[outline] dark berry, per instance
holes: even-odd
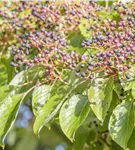
[[[127,68],[130,69],[131,67],[131,65],[127,65]]]
[[[86,66],[83,64],[81,64],[81,68],[84,68]]]
[[[84,77],[86,76],[86,73],[85,72],[81,72],[81,76]]]
[[[93,79],[93,75],[90,75],[89,78],[92,79]]]
[[[129,79],[132,77],[128,74],[127,76],[126,74],[126,78]]]
[[[76,69],[76,72],[79,73],[80,71],[80,69]]]

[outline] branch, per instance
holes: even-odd
[[[109,6],[108,0],[106,0],[106,9],[108,9],[108,4]]]

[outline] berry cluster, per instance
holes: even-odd
[[[57,78],[62,79],[61,75],[65,72],[75,69],[76,71],[76,75],[86,79],[92,79],[100,76],[100,72],[104,72],[104,76],[113,76],[118,77],[119,72],[123,72],[124,78],[130,79],[130,72],[134,73],[131,68],[135,61],[135,2],[131,2],[126,4],[119,3],[115,3],[113,7],[104,8],[97,3],[93,1],[76,3],[77,2],[55,2],[55,4],[51,2],[16,2],[12,3],[13,7],[8,7],[4,1],[4,10],[0,10],[0,15],[5,22],[7,28],[8,26],[10,31],[15,36],[9,43],[12,47],[12,53],[13,57],[11,65],[17,68],[22,65],[30,67],[38,65],[42,65],[44,66],[50,80]],[[72,34],[79,33],[84,38],[80,46],[84,49],[86,53],[77,53],[70,48],[70,39]],[[88,36],[86,38],[83,34],[79,26],[83,24],[85,25],[85,22],[90,25],[85,29]],[[113,15],[112,12],[116,12]]]
[[[84,64],[80,65],[80,68],[85,68],[83,69],[77,69],[76,72],[77,75],[81,75],[82,77],[86,77],[92,79],[94,75],[96,70],[99,72],[104,70],[105,73],[117,76],[119,72],[123,72],[124,76],[128,79],[130,79],[130,73],[135,73],[135,72],[134,72],[130,70],[135,61],[135,27],[135,18],[134,13],[135,3],[134,3],[129,7],[120,3],[121,4],[116,4],[116,5],[113,9],[117,10],[117,12],[119,16],[120,21],[108,18],[109,19],[103,19],[101,18],[96,21],[95,25],[93,21],[93,24],[86,30],[91,31],[92,37],[91,39],[87,38],[84,39],[82,43],[82,47],[84,47],[88,49],[94,49],[95,53],[95,54],[90,55],[90,61],[88,61],[85,66]],[[103,22],[100,24],[101,20]]]

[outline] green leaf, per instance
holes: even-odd
[[[106,1],[98,1],[98,5],[99,4],[102,6],[106,6]],[[111,6],[113,5],[114,1],[108,1],[108,5]]]
[[[21,95],[9,96],[9,95],[3,100],[0,99],[0,144],[3,148],[4,146],[4,140],[7,134],[11,128],[13,124],[15,121],[18,111],[21,101],[22,97],[22,93]]]
[[[33,81],[38,79],[39,80],[45,76],[44,74],[45,70],[45,67],[41,65],[37,66],[34,66],[27,70],[26,75],[26,81],[28,82]]]
[[[20,94],[16,94],[18,93],[18,88],[15,87],[10,85],[6,85],[8,86],[2,86],[0,89],[0,144],[3,148],[4,146],[4,141],[5,137],[9,131],[13,124],[16,118],[16,116],[18,112],[19,107],[24,97],[24,93]]]
[[[86,19],[81,19],[81,23],[79,25],[79,29],[81,33],[84,37],[86,37],[90,39],[92,38],[92,32],[91,31],[87,31],[87,27],[88,28],[92,25],[93,21],[90,21]]]
[[[3,52],[5,53],[2,55],[2,60],[1,58],[2,63],[6,66],[7,70],[8,80],[8,84],[10,82],[13,76],[14,70],[14,69],[10,64],[10,63],[12,60],[11,52],[12,51],[8,50]]]
[[[83,83],[79,85],[73,90],[72,94],[75,94],[73,93],[78,94],[83,94],[83,91],[84,93],[86,89],[87,90],[89,88],[90,84],[90,82],[83,82]],[[81,82],[81,81],[80,80],[80,82]]]
[[[71,147],[67,147],[66,150],[73,150],[73,148]]]
[[[68,79],[70,78],[70,82],[69,85],[63,85],[62,83],[60,84],[58,83],[54,85],[50,93],[50,98],[46,101],[45,105],[41,108],[40,112],[36,118],[34,125],[34,130],[35,134],[38,134],[43,127],[44,126],[48,124],[54,117],[57,114],[61,107],[64,102],[71,93],[72,95],[73,90],[79,86],[80,84],[80,80],[78,79],[75,80],[75,79],[72,73],[71,73],[70,77],[68,75]]]
[[[124,89],[124,91],[127,91],[131,89],[135,86],[135,81],[129,81],[131,82],[127,82],[127,84]]]
[[[74,150],[83,150],[84,148],[85,142],[86,144],[87,138],[89,141],[89,130],[91,129],[87,129],[83,127],[85,126],[81,126],[77,131],[76,133],[75,140],[73,144]]]
[[[32,106],[34,114],[37,116],[41,109],[44,105],[46,101],[50,98],[50,93],[51,87],[48,85],[41,85],[43,86],[36,87],[33,92],[32,97]]]
[[[25,82],[25,72],[27,71],[22,71],[20,72],[11,80],[10,85],[16,86]]]
[[[38,114],[34,123],[34,133],[38,135],[38,134],[45,124],[46,125],[49,121],[53,120],[52,119],[57,113],[63,103],[63,94],[57,94],[57,93],[49,99],[42,108]]]
[[[60,111],[60,115],[59,117],[60,121],[60,125],[65,135],[72,141],[73,141],[75,133],[79,126],[83,123],[87,116],[89,112],[89,103],[88,98],[87,96],[79,95],[75,95],[73,96],[69,99],[69,100],[64,103]]]
[[[130,137],[132,133],[134,126],[134,114],[133,103],[130,101],[126,101],[118,105],[117,106],[114,110],[112,115],[111,116],[109,123],[109,131],[112,138],[115,142],[125,149],[127,148],[127,144]]]
[[[77,52],[81,54],[84,52],[84,49],[81,45],[82,42],[84,38],[85,37],[80,34],[82,33],[70,33],[69,42],[69,50],[71,50]]]
[[[70,42],[70,44],[74,47],[81,47],[81,44],[84,38],[80,33],[70,33],[70,38],[69,36]]]
[[[5,66],[6,65],[0,64],[0,86],[4,86],[6,84],[8,80],[7,69]]]
[[[132,95],[135,100],[135,86],[133,86],[132,89]]]
[[[127,80],[123,80],[123,82],[121,84],[125,92],[126,91],[127,91],[131,89],[135,86],[135,80],[133,79],[132,79],[128,81]]]
[[[27,83],[32,81],[33,82],[37,80],[42,78],[43,77],[44,69],[46,69],[42,66],[37,66],[33,67],[27,70],[23,71],[22,71],[15,76],[10,83],[10,85],[12,85],[16,86],[27,82]]]
[[[40,131],[43,127],[45,124],[46,126],[48,122],[52,120],[52,118],[56,115],[64,101],[66,97],[68,92],[66,90],[65,92],[65,87],[63,85],[59,84],[55,84],[52,88],[51,92],[50,93],[50,97],[48,97],[48,98],[44,105],[41,109],[37,116],[36,117],[34,124],[34,133],[38,135]],[[63,94],[66,93],[65,95]]]
[[[114,84],[114,90],[117,94],[120,99],[120,96],[122,92],[123,87],[122,86],[121,84],[117,82],[117,83]]]
[[[132,150],[134,150],[134,145],[135,147],[134,143],[135,135],[135,127],[130,138],[128,142],[128,148]]]
[[[7,97],[7,96],[13,92],[14,87],[10,85],[5,85],[7,86],[1,86],[0,91],[0,101],[1,101]]]
[[[91,104],[91,107],[93,111],[99,120],[103,122],[106,116],[108,110],[110,106],[112,100],[113,84],[113,78],[108,78],[110,79],[99,79],[95,80],[93,85],[90,88],[88,92],[88,97]]]

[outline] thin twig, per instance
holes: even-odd
[[[109,6],[108,0],[106,0],[106,9],[108,9],[108,4]]]

